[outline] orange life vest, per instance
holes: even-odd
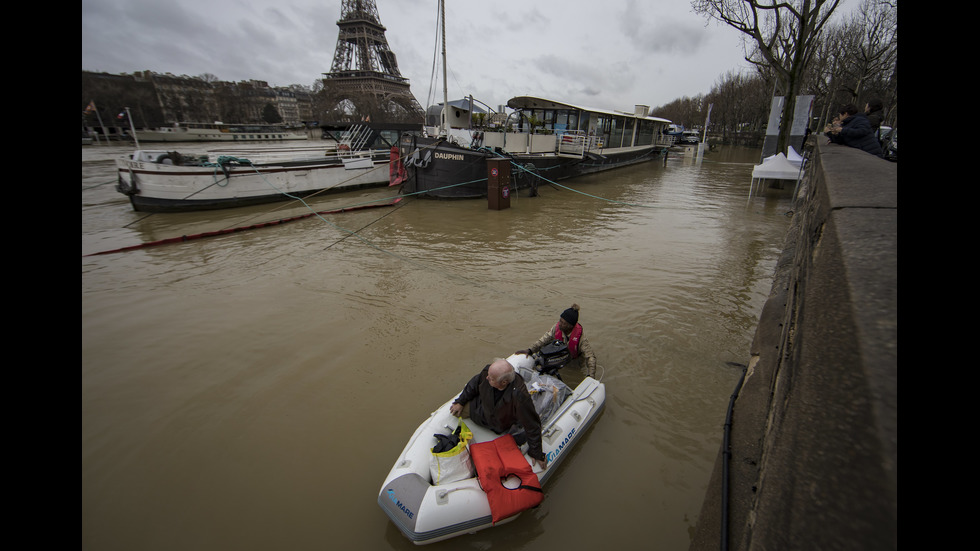
[[[506,434],[494,440],[480,443],[471,443],[468,448],[477,473],[480,485],[487,494],[494,524],[509,517],[540,504],[544,498],[538,478],[516,444],[511,434]],[[511,489],[504,485],[502,481],[515,474],[520,480],[520,484],[517,488]]]

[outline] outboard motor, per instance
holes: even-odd
[[[549,344],[543,346],[535,358],[535,362],[540,368],[541,373],[558,377],[560,379],[557,372],[569,362],[571,358],[571,354],[568,350],[568,345],[560,340],[557,340]]]

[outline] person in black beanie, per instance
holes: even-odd
[[[597,361],[595,354],[590,343],[584,334],[582,326],[578,323],[579,315],[579,307],[576,303],[562,312],[557,323],[535,343],[525,350],[517,351],[518,354],[533,354],[537,352],[544,346],[559,340],[568,345],[568,349],[571,355],[572,363],[577,363],[583,375],[595,378]]]

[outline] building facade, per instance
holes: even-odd
[[[118,125],[122,122],[129,125],[120,115],[128,108],[134,127],[151,128],[186,122],[210,123],[220,121],[229,124],[254,124],[281,123],[288,126],[313,125],[313,92],[300,84],[287,87],[271,87],[266,81],[253,80],[234,82],[221,81],[206,75],[195,77],[156,73],[149,71],[118,75],[82,71],[82,95],[83,125],[92,125],[100,116],[103,124]],[[85,108],[95,105],[95,111]]]

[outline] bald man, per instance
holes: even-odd
[[[541,440],[541,423],[524,380],[506,360],[498,358],[469,380],[459,397],[454,401],[450,408],[452,415],[459,417],[463,414],[464,406],[469,405],[469,419],[492,430],[497,434],[516,433],[515,438],[520,446],[523,442],[519,436],[519,428],[523,427],[528,445],[528,456],[543,469],[548,465],[543,451]]]

